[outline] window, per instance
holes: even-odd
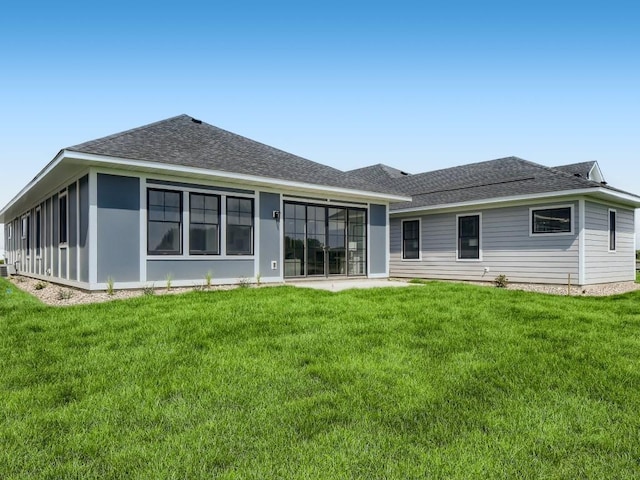
[[[68,239],[68,224],[67,217],[68,219],[67,204],[67,197],[66,193],[60,195],[59,200],[59,244],[66,244]]]
[[[26,255],[28,256],[30,253],[30,215],[27,215],[22,218],[22,231],[21,236],[25,243]]]
[[[226,241],[226,253],[230,255],[249,255],[253,254],[253,200],[243,198],[227,197],[227,201],[226,216],[227,220]]]
[[[13,225],[9,224],[7,226],[7,235],[8,239],[11,239],[12,237],[12,226]]]
[[[480,259],[480,215],[469,215],[467,216],[458,216],[458,259]]]
[[[191,193],[189,199],[190,222],[189,233],[189,254],[219,254],[219,210],[220,200],[219,196]]]
[[[35,233],[36,251],[36,256],[40,256],[41,254],[41,210],[37,208],[35,216],[35,227],[36,235]]]
[[[616,210],[609,210],[609,251],[616,251]]]
[[[402,249],[403,259],[420,259],[420,247],[419,243],[420,231],[420,224],[419,220],[407,220],[402,222]]]
[[[572,214],[572,206],[542,209],[531,209],[532,234],[545,234],[568,233],[572,233],[572,224],[571,220]]]
[[[148,227],[147,232],[148,254],[153,255],[160,255],[181,254],[182,218],[182,192],[148,189]]]

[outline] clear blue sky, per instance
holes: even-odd
[[[390,2],[306,1],[291,2],[211,1],[155,2],[12,2],[2,5],[0,17],[0,136],[2,175],[0,206],[4,206],[61,148],[182,113],[316,161],[346,170],[381,162],[413,173],[512,155],[550,166],[596,159],[610,184],[640,195],[640,7],[636,2],[542,1],[533,2],[399,1]]]

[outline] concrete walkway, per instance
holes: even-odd
[[[329,291],[336,292],[344,290],[357,288],[362,289],[388,287],[407,287],[416,285],[402,281],[383,279],[324,279],[320,280],[307,280],[287,281],[286,284],[291,286],[324,290]]]

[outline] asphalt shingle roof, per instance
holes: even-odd
[[[65,149],[70,151],[137,160],[200,168],[334,187],[353,189],[364,191],[396,194],[395,190],[357,176],[351,176],[340,170],[308,160],[194,119],[186,114],[69,147]]]
[[[411,196],[414,201],[391,204],[390,210],[485,200],[500,197],[520,196],[552,192],[594,188],[605,188],[619,192],[613,188],[586,178],[594,162],[586,162],[552,168],[515,157],[509,157],[412,175],[388,166],[379,164],[346,172],[305,159],[194,119],[184,114],[172,118],[67,148],[71,151],[167,164],[186,166],[333,187],[380,193]]]
[[[390,210],[485,200],[493,198],[517,196],[600,187],[618,191],[612,188],[562,170],[548,167],[516,157],[508,157],[499,159],[465,165],[424,173],[393,178],[388,175],[380,175],[381,169],[377,169],[377,176],[366,170],[370,181],[375,181],[388,188],[395,189],[413,198],[412,202],[395,203],[391,205]],[[348,173],[358,175],[358,169]]]
[[[554,169],[562,171],[569,174],[578,175],[586,179],[591,171],[591,170],[596,163],[595,161],[586,161],[588,162],[583,162],[564,165],[553,167]]]

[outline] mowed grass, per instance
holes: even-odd
[[[206,478],[239,479],[296,478],[332,479],[349,478],[638,478],[640,474],[640,293],[606,298],[568,298],[457,284],[433,283],[406,288],[345,291],[337,294],[290,287],[247,289],[140,298],[94,305],[59,308],[47,307],[0,280],[0,478]]]

